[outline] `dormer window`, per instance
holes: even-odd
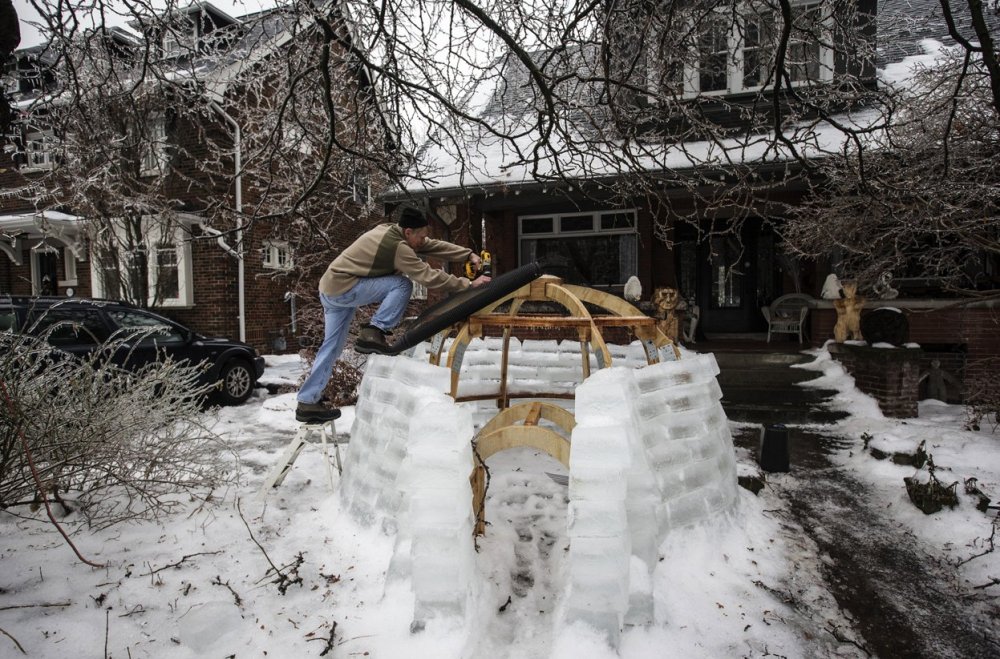
[[[768,2],[745,2],[736,8],[707,12],[689,12],[685,15],[674,15],[671,23],[653,18],[649,43],[654,44],[647,54],[647,86],[654,101],[665,95],[692,97],[702,95],[721,95],[760,91],[775,86],[775,57],[782,24],[780,12]],[[793,86],[828,82],[833,78],[833,54],[829,45],[832,26],[829,12],[821,2],[799,2],[792,4],[792,28],[784,62],[784,69]]]
[[[30,129],[25,134],[25,166],[30,169],[51,169],[55,162],[55,155],[56,139],[52,130],[38,130]]]
[[[198,28],[197,23],[185,20],[177,24],[165,26],[161,38],[162,55],[167,58],[178,57],[193,51],[197,43],[198,35]]]

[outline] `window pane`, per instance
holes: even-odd
[[[727,67],[729,56],[728,38],[729,30],[729,22],[724,16],[711,16],[704,19],[699,38],[699,76],[700,92],[723,90],[727,89]]]
[[[176,299],[180,296],[178,259],[176,246],[168,244],[159,244],[157,250],[156,292],[159,300]]]
[[[560,217],[560,232],[594,231],[594,219],[592,215],[588,214],[587,215],[569,216]]]
[[[521,220],[521,234],[553,233],[553,218],[527,218]]]
[[[592,286],[607,286],[622,285],[636,270],[636,236],[632,234],[539,239],[522,241],[522,263],[526,254],[532,254],[542,265],[546,273],[558,276],[568,283]]]
[[[743,87],[757,87],[762,86],[767,82],[772,64],[773,56],[773,46],[775,39],[774,29],[777,18],[771,13],[745,16],[743,28]]]
[[[737,240],[733,238],[714,238],[712,242],[712,303],[717,308],[739,308],[742,304],[743,271],[741,267],[742,249]]]
[[[31,333],[38,336],[49,330],[47,337],[49,344],[57,346],[82,345],[95,345],[106,340],[110,334],[105,324],[96,310],[71,310],[55,308],[42,312],[35,312],[29,319],[28,326],[32,328]]]
[[[606,213],[601,215],[601,224],[600,228],[603,230],[626,229],[633,228],[635,224],[635,217],[634,213],[629,212],[627,213]]]
[[[121,299],[121,280],[119,276],[119,265],[118,252],[113,248],[104,247],[97,250],[97,274],[100,280],[100,289],[101,297],[112,299]]]
[[[185,333],[177,327],[170,324],[165,320],[137,310],[114,310],[109,312],[110,317],[121,329],[145,335],[140,342],[141,345],[180,343],[186,340]]]

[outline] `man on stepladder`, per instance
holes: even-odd
[[[400,322],[411,296],[412,280],[429,288],[453,292],[489,283],[490,277],[483,275],[471,281],[430,267],[420,256],[428,256],[450,262],[463,262],[468,259],[478,270],[481,258],[469,248],[430,238],[427,219],[419,210],[408,208],[401,213],[398,224],[383,224],[365,233],[334,259],[319,282],[319,294],[324,310],[324,339],[315,356],[311,370],[297,396],[296,420],[306,423],[324,423],[340,417],[340,410],[323,406],[320,400],[347,339],[351,322],[358,307],[379,302],[379,307],[369,324],[362,327],[355,344],[355,351],[364,354],[390,352],[385,335]]]

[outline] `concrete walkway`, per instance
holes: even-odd
[[[922,552],[919,544],[866,496],[866,486],[829,459],[830,452],[851,445],[851,441],[792,426],[789,430],[790,473],[767,474],[768,488],[786,502],[791,522],[802,529],[828,557],[825,576],[830,592],[856,622],[856,630],[865,639],[863,650],[881,658],[983,658],[1000,656],[1000,634],[995,611],[972,599],[956,578],[955,569]],[[750,428],[737,433],[733,441],[756,454],[760,431]]]

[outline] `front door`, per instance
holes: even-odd
[[[712,334],[752,333],[766,331],[766,324],[759,308],[772,299],[776,279],[779,274],[775,259],[775,235],[766,227],[762,227],[760,222],[747,221],[739,234],[715,235],[697,243],[689,242],[685,245],[687,254],[679,254],[680,271],[678,279],[686,297],[693,297],[700,310],[699,330]]]

